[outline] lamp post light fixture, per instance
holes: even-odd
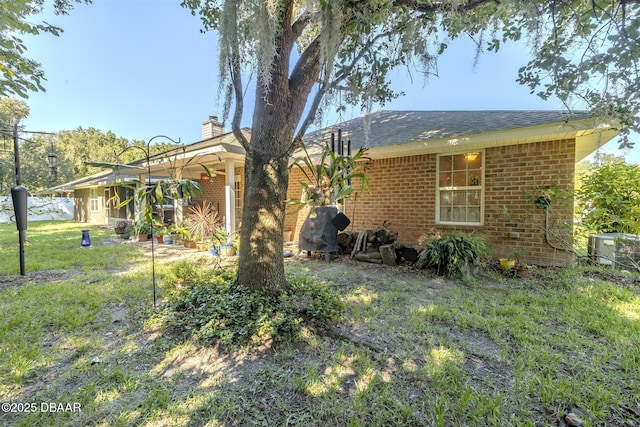
[[[51,141],[51,149],[48,155],[47,156],[48,160],[48,164],[50,169],[49,181],[54,183],[57,179],[57,171],[58,161],[57,156],[54,151],[53,142],[53,138]]]

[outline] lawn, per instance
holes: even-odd
[[[440,426],[583,425],[640,426],[640,280],[611,270],[577,269],[536,269],[528,279],[509,278],[489,268],[473,281],[444,280],[423,271],[356,263],[344,258],[327,265],[321,257],[287,262],[288,274],[311,277],[338,294],[345,307],[341,321],[328,330],[304,328],[299,339],[240,348],[206,344],[164,327],[153,304],[149,256],[142,246],[114,241],[112,231],[92,227],[93,249],[80,249],[81,225],[70,223],[30,223],[25,278],[18,276],[17,234],[13,225],[0,224],[0,401],[8,403],[0,414],[0,422],[13,426],[137,426],[303,425],[307,426],[432,425]],[[157,266],[159,303],[164,304],[179,280],[171,264],[161,259]],[[200,275],[218,274],[208,257],[191,258]]]

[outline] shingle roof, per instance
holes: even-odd
[[[304,137],[305,143],[309,145],[320,142],[325,144],[329,142],[331,133],[341,129],[343,141],[351,140],[353,150],[366,146],[372,148],[406,143],[464,136],[555,123],[568,122],[587,118],[592,115],[587,111],[481,111],[394,111],[382,110],[309,133]]]

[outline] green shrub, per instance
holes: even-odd
[[[489,253],[489,245],[486,239],[483,237],[471,234],[454,233],[450,234],[444,234],[428,240],[425,244],[424,250],[420,254],[416,266],[420,268],[428,268],[436,270],[438,274],[454,277],[459,277],[465,274],[466,269],[479,265],[482,258]]]
[[[328,327],[332,323],[338,320],[342,312],[343,305],[338,296],[321,283],[316,282],[304,276],[293,276],[288,278],[289,289],[281,300],[281,304],[290,305],[295,311],[300,316],[308,323],[321,327]]]
[[[212,275],[212,267],[203,264],[199,264],[190,260],[182,260],[169,264],[169,271],[165,280],[176,285],[184,286],[202,282],[209,282],[218,279],[224,281],[223,282],[231,277],[231,272],[222,272],[218,275]]]
[[[339,318],[343,306],[338,298],[323,285],[302,277],[293,277],[288,280],[290,288],[277,297],[267,297],[252,291],[236,283],[233,279],[233,272],[223,271],[206,279],[178,291],[167,304],[162,313],[167,326],[175,327],[199,339],[204,343],[210,344],[218,341],[224,344],[236,344],[243,345],[268,339],[279,341],[295,339],[304,325],[326,327]]]
[[[593,232],[601,233],[618,232],[634,234],[640,232],[640,205],[638,201],[640,197],[640,167],[622,162],[616,162],[609,164],[605,164],[590,174],[581,178],[581,185],[576,195],[578,211],[586,228]]]

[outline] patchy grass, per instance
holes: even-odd
[[[69,222],[42,221],[28,223],[27,240],[25,244],[25,269],[27,274],[35,271],[80,270],[84,272],[101,269],[119,268],[131,263],[132,258],[140,259],[139,253],[132,248],[128,248],[118,245],[103,245],[104,239],[116,237],[113,230]],[[0,257],[2,261],[0,265],[0,275],[16,275],[20,273],[18,233],[14,224],[0,224]],[[93,248],[85,249],[80,246],[82,229],[89,229]]]
[[[49,276],[27,268],[34,276],[16,286],[5,287],[0,294],[0,402],[37,403],[35,413],[1,412],[0,422],[9,425],[127,426],[323,425],[496,425],[561,425],[570,412],[586,425],[640,425],[640,282],[608,270],[538,270],[528,279],[509,278],[490,272],[466,282],[434,278],[425,272],[340,261],[329,264],[313,259],[288,262],[289,274],[314,279],[339,296],[344,306],[341,322],[327,333],[304,327],[297,338],[240,349],[219,344],[205,346],[199,341],[166,328],[151,304],[148,260],[138,255],[134,246],[100,244],[103,230],[92,230],[93,250],[78,250],[81,226],[67,224],[58,232],[70,235],[65,259],[38,261],[60,274]],[[165,301],[176,286],[185,288],[219,274],[208,262],[170,267],[158,265],[159,295]],[[82,411],[41,411],[43,402],[78,403]],[[104,263],[83,254],[102,252],[114,262]],[[16,269],[4,265],[0,281],[14,277]],[[5,250],[4,228],[0,227],[1,252]],[[39,227],[30,225],[33,246]]]

